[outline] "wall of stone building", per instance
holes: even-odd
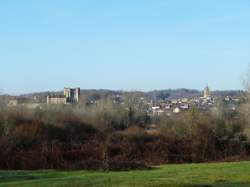
[[[74,88],[76,89],[68,88],[64,88],[64,95],[68,100],[70,102],[79,102],[80,94],[80,88]]]
[[[8,106],[17,106],[18,104],[18,100],[16,99],[12,100],[10,100],[8,104]]]
[[[80,96],[80,88],[76,88],[76,101],[79,102]]]
[[[64,88],[64,96],[67,98],[71,97],[70,96],[70,88]]]
[[[66,104],[67,102],[67,101],[66,97],[49,97],[48,95],[47,100],[47,104]]]
[[[56,96],[47,96],[47,104],[65,104],[74,103],[78,103],[80,98],[80,88],[73,88],[75,89],[69,88],[64,88],[64,95]]]
[[[210,97],[211,96],[210,93],[210,89],[207,87],[206,87],[203,92],[203,97],[206,98]]]

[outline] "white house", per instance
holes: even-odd
[[[178,107],[176,107],[173,111],[173,113],[177,114],[181,112],[181,109]]]

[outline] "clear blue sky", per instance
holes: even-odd
[[[36,91],[53,90],[61,90],[65,86],[79,86],[83,88],[100,88],[132,90],[146,90],[172,88],[189,88],[202,89],[207,83],[213,89],[242,89],[241,77],[250,61],[250,0],[129,0],[123,1],[113,0],[20,0],[0,1],[0,88],[4,93],[17,94]]]

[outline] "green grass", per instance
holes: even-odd
[[[56,171],[52,170],[46,171],[0,171],[0,186],[9,187],[15,186],[22,187],[64,187],[139,187],[250,187],[250,162],[241,162],[237,163],[206,164],[165,165],[149,171],[114,172],[98,172],[76,171],[66,172],[68,171]]]

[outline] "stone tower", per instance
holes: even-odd
[[[203,97],[206,98],[212,97],[211,96],[210,90],[208,86],[206,86],[204,90],[204,92]]]
[[[67,98],[67,102],[72,103],[77,103],[79,102],[80,94],[80,88],[64,88],[64,96]]]

